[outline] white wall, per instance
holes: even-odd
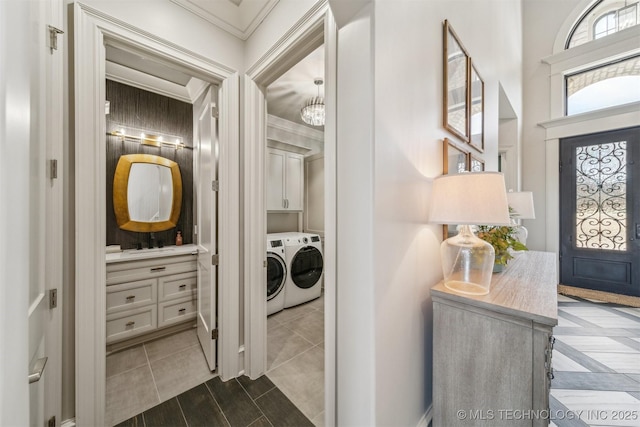
[[[448,19],[472,57],[485,83],[486,149],[483,155],[488,170],[497,170],[498,136],[498,81],[502,85],[518,116],[522,116],[521,34],[522,12],[520,2],[470,1],[447,1],[375,0],[371,9],[366,9],[339,30],[338,107],[338,366],[338,424],[345,425],[417,425],[432,402],[431,375],[431,304],[428,290],[441,279],[439,248],[442,226],[427,224],[431,179],[442,173],[442,138],[451,136],[442,128],[442,20]]]
[[[523,72],[523,92],[524,96],[523,137],[522,189],[533,192],[536,219],[523,221],[528,230],[527,246],[532,250],[550,250],[557,242],[547,242],[546,229],[551,223],[558,224],[558,213],[554,212],[546,217],[546,184],[548,178],[545,173],[546,153],[545,130],[536,124],[550,119],[550,105],[549,66],[541,62],[542,58],[551,55],[558,31],[573,9],[586,1],[582,0],[525,0],[523,8],[524,18],[523,49],[524,53]],[[559,189],[555,188],[551,197],[557,198]]]
[[[243,71],[243,42],[237,38],[174,3],[169,0],[145,0],[125,1],[103,0],[83,0],[79,1],[116,18],[133,26],[178,45],[235,70]]]
[[[336,426],[376,426],[376,390],[377,386],[375,323],[376,302],[374,288],[375,284],[374,217],[375,203],[374,164],[375,160],[374,133],[374,74],[373,5],[367,5],[360,13],[354,16],[348,24],[339,29],[338,37],[337,104],[337,136],[336,145],[337,177],[336,182],[337,192],[336,205],[337,241],[336,310],[337,316],[336,351]],[[403,394],[404,386],[392,392]],[[403,407],[399,407],[397,413],[401,416]],[[398,419],[396,425],[407,424]]]

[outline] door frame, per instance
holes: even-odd
[[[75,149],[75,262],[75,408],[77,425],[104,425],[106,373],[105,352],[106,285],[105,281],[106,163],[104,146],[106,123],[104,106],[105,94],[105,41],[131,47],[153,53],[154,57],[181,67],[189,74],[220,86],[219,110],[220,155],[223,160],[220,164],[220,182],[219,201],[224,208],[220,210],[220,251],[226,254],[226,262],[220,266],[220,279],[229,285],[220,289],[218,305],[219,321],[219,374],[224,381],[238,375],[239,321],[239,229],[239,78],[237,71],[147,32],[82,3],[74,3],[73,31],[73,138]]]
[[[560,230],[560,201],[559,197],[560,181],[559,165],[560,161],[560,139],[587,134],[603,132],[620,128],[632,127],[640,125],[640,103],[633,103],[586,113],[554,119],[537,124],[544,129],[544,135],[545,155],[544,171],[545,175],[545,187],[543,205],[545,228],[544,250],[555,253],[559,258],[560,247],[558,238]],[[559,261],[557,257],[557,277],[559,280]]]
[[[629,128],[623,128],[565,138],[560,139],[560,158],[561,162],[560,181],[559,239],[560,255],[559,268],[560,272],[559,283],[563,285],[579,287],[584,289],[626,295],[637,296],[629,292],[638,291],[637,273],[639,269],[634,261],[636,249],[635,228],[637,217],[635,207],[640,201],[632,196],[634,187],[628,184],[640,183],[640,179],[636,175],[637,168],[633,167],[640,155],[640,150],[634,145],[640,142],[637,136],[640,131],[640,125]],[[598,249],[591,247],[576,247],[576,228],[577,224],[576,213],[577,175],[576,171],[578,167],[576,149],[596,145],[603,145],[615,143],[614,141],[625,141],[629,147],[624,151],[627,156],[624,164],[626,168],[626,190],[632,199],[627,198],[626,213],[627,224],[625,234],[627,250]],[[587,277],[574,272],[575,267],[573,261],[577,259],[586,259],[596,263],[625,264],[629,265],[628,275],[629,283],[593,277]],[[581,284],[575,283],[578,278],[585,282]],[[567,234],[573,238],[566,241]]]
[[[245,374],[254,379],[265,373],[267,364],[266,265],[266,237],[265,162],[267,117],[265,92],[268,85],[323,43],[325,44],[325,103],[326,107],[325,140],[325,242],[324,250],[325,316],[325,421],[328,426],[335,425],[336,403],[336,233],[336,151],[337,49],[337,27],[327,2],[319,2],[280,39],[273,46],[268,53],[248,68],[243,80],[243,105],[245,145],[243,156],[244,178],[244,287]]]

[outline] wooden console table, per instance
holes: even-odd
[[[549,414],[549,391],[552,374],[551,362],[553,342],[552,329],[557,323],[556,254],[530,251],[521,254],[511,261],[504,271],[493,276],[489,295],[473,296],[459,294],[446,288],[442,282],[431,289],[434,321],[433,362],[433,427],[471,426],[547,426]]]

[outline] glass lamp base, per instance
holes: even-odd
[[[485,295],[489,293],[490,285],[495,257],[494,249],[490,244],[474,235],[469,225],[465,225],[460,228],[459,234],[444,241],[441,246],[441,253],[445,287],[459,293],[470,295]]]
[[[469,295],[485,295],[489,293],[489,288],[474,283],[457,281],[453,280],[444,283],[447,288],[453,291],[464,294]]]

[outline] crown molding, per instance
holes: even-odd
[[[222,1],[214,2],[203,0],[169,0],[235,36],[242,40],[247,40],[265,18],[271,11],[280,0],[243,1],[238,5],[230,1],[226,2]]]
[[[323,143],[324,141],[324,132],[319,130],[313,129],[303,125],[289,121],[273,115],[268,115],[267,122],[268,128],[270,128],[286,132],[290,134]]]

